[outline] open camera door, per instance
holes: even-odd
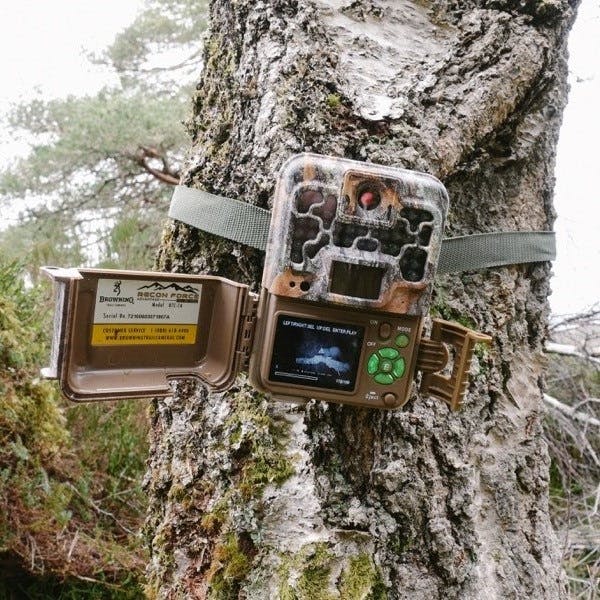
[[[252,340],[256,299],[247,286],[220,277],[163,273],[91,269],[66,269],[46,267],[42,271],[55,281],[55,316],[50,367],[43,370],[43,376],[59,379],[62,392],[72,401],[92,401],[161,396],[170,394],[169,378],[197,378],[215,390],[227,389],[247,360]]]

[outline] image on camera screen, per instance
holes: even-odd
[[[364,327],[356,325],[317,320],[285,315],[278,316],[269,377],[271,381],[344,391],[354,390],[364,334]]]

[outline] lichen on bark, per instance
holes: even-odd
[[[242,598],[303,598],[312,575],[322,593],[341,598],[351,589],[378,598],[558,598],[562,589],[558,549],[547,511],[548,459],[540,428],[542,366],[540,357],[546,326],[550,266],[539,264],[439,276],[433,298],[436,310],[494,335],[494,347],[476,354],[480,371],[473,376],[462,412],[452,413],[441,402],[415,395],[402,411],[382,412],[311,402],[305,407],[272,402],[250,391],[243,380],[231,394],[216,394],[180,383],[172,398],[156,403],[148,481],[151,504],[146,530],[153,557],[148,573],[157,597],[218,597],[219,593]],[[566,38],[577,3],[563,0],[511,1],[307,0],[213,1],[203,69],[188,126],[193,138],[182,183],[268,207],[278,169],[291,154],[305,150],[422,170],[442,178],[452,198],[447,235],[500,230],[539,230],[551,228],[554,153],[566,91]],[[223,275],[259,288],[262,254],[176,222],[167,226],[157,265],[164,269]],[[372,590],[356,588],[356,571],[372,575]]]

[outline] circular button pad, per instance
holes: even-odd
[[[367,371],[377,383],[384,385],[389,385],[393,383],[404,375],[406,367],[405,360],[395,348],[385,347],[371,354],[368,360],[367,367]]]
[[[410,337],[405,333],[399,333],[393,339],[393,343],[395,347],[389,346],[385,346],[371,353],[368,359],[367,366],[367,372],[376,383],[383,385],[390,385],[399,379],[403,377],[406,371],[406,362],[404,357],[400,353],[399,349],[407,348],[410,344]],[[381,322],[378,328],[378,334],[381,341],[387,340],[391,337],[393,329],[391,324],[387,322]]]
[[[417,335],[420,330],[420,317],[409,315],[382,315],[381,319],[368,320],[363,346],[366,351],[362,363],[360,383],[361,387],[359,393],[362,401],[366,405],[384,408],[394,408],[402,405],[407,401],[412,385],[412,373],[414,369]]]

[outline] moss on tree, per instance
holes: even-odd
[[[387,600],[387,594],[379,571],[367,553],[362,553],[352,556],[338,557],[330,546],[322,541],[302,547],[296,554],[283,556],[278,572],[279,582],[278,596],[280,600]]]

